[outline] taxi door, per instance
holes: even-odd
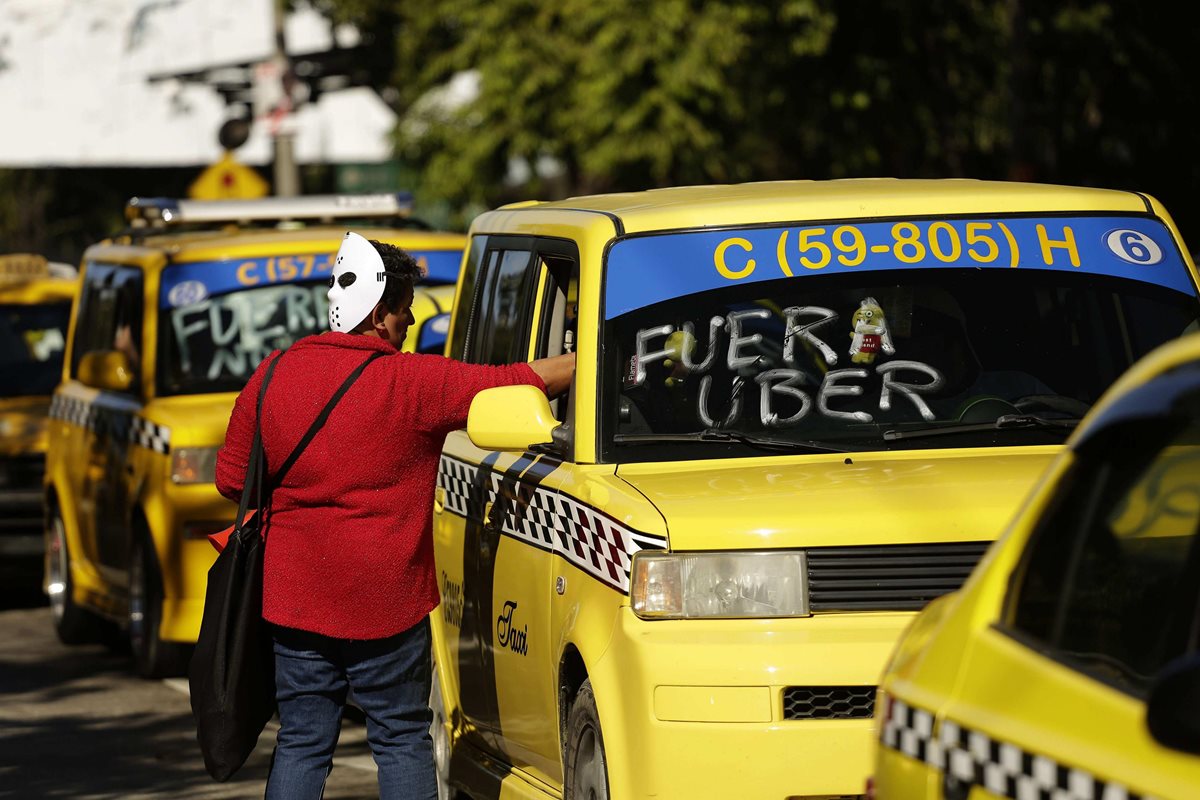
[[[59,503],[70,508],[65,514],[74,521],[77,542],[71,543],[71,558],[76,568],[84,570],[86,584],[95,590],[97,582],[107,577],[101,566],[109,557],[102,551],[97,502],[105,503],[109,452],[98,416],[97,401],[101,392],[79,380],[79,366],[85,355],[106,349],[112,341],[112,324],[115,316],[116,294],[112,287],[114,267],[90,262],[85,268],[79,309],[73,332],[70,379],[56,394],[52,410],[61,427],[58,439],[66,485]]]
[[[1195,796],[1196,758],[1158,746],[1146,727],[1146,699],[1152,680],[1163,667],[1195,647],[1200,586],[1200,418],[1181,428],[1158,420],[1115,426],[1114,435],[1082,455],[1058,489],[1059,500],[1033,533],[1012,578],[1002,622],[979,630],[965,665],[971,679],[963,681],[940,726],[943,795],[972,798],[1053,796],[1182,798]]]
[[[549,783],[561,782],[557,720],[556,649],[550,638],[550,611],[553,592],[553,514],[546,504],[571,476],[558,455],[547,452],[501,453],[476,449],[464,431],[450,434],[444,447],[439,487],[445,508],[437,517],[439,555],[459,549],[445,545],[461,529],[461,568],[441,562],[443,598],[461,595],[461,607],[447,618],[448,650],[457,653],[458,697],[474,740],[508,762]],[[456,354],[473,363],[506,364],[558,353],[570,345],[565,326],[565,288],[576,259],[563,244],[523,238],[491,237],[476,274],[465,277],[464,292],[473,290],[467,329]],[[566,414],[567,398],[557,401],[560,419]]]
[[[135,419],[141,408],[140,362],[143,301],[143,276],[141,270],[130,267],[115,267],[104,293],[112,312],[108,316],[111,333],[101,344],[107,349],[122,351],[129,360],[134,379],[127,391],[101,390],[94,400],[92,452],[95,479],[93,491],[97,553],[103,571],[112,585],[126,586],[129,561],[131,499],[133,470],[130,449],[133,445]]]

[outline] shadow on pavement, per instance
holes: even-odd
[[[270,725],[245,766],[229,783],[216,783],[205,772],[186,695],[162,682],[133,678],[128,654],[98,645],[64,646],[54,636],[50,610],[24,594],[5,592],[0,611],[0,798],[70,798],[84,800],[147,800],[151,798],[257,798],[263,794],[276,728]],[[377,796],[374,774],[360,769],[336,766],[325,795],[329,800],[347,800]],[[339,747],[338,757],[361,761],[370,757],[359,727],[343,732],[344,747]]]
[[[204,773],[189,719],[158,714],[142,713],[103,717],[72,715],[47,717],[28,727],[6,722],[0,729],[0,741],[8,767],[0,767],[0,798],[30,798],[128,797],[133,796],[187,797],[217,796],[219,789],[226,796],[258,796],[266,776],[266,763],[250,764],[239,773],[235,784],[217,785]],[[240,785],[245,791],[229,795],[227,790]]]

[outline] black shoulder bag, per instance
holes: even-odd
[[[265,458],[261,438],[261,417],[263,398],[280,355],[268,366],[258,398],[256,428],[234,532],[208,572],[205,602],[198,640],[189,668],[191,704],[207,771],[217,781],[227,781],[245,762],[275,710],[274,655],[269,627],[262,617],[264,543],[261,511],[271,490],[264,491]],[[371,362],[385,354],[376,352],[352,372],[334,394],[271,481],[272,486],[278,485],[326,420],[340,399]],[[260,513],[246,518],[252,495]]]

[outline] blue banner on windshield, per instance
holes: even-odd
[[[211,296],[225,294],[237,290],[271,285],[326,280],[330,277],[335,253],[328,253],[186,263],[174,265],[163,272],[160,296],[160,308],[175,308],[196,304]],[[462,250],[432,251],[414,251],[410,252],[428,272],[423,283],[440,284],[456,282],[462,255]]]
[[[1141,217],[1030,217],[895,221],[689,232],[628,238],[613,245],[607,260],[605,319],[677,297],[745,283],[820,275],[889,270],[956,268],[1049,270],[1128,278],[1195,295],[1196,288],[1169,231],[1160,220]]]

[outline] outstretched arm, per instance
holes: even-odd
[[[552,398],[565,392],[570,386],[575,371],[576,359],[575,353],[570,353],[534,361],[528,364],[542,380],[546,387],[546,395]]]

